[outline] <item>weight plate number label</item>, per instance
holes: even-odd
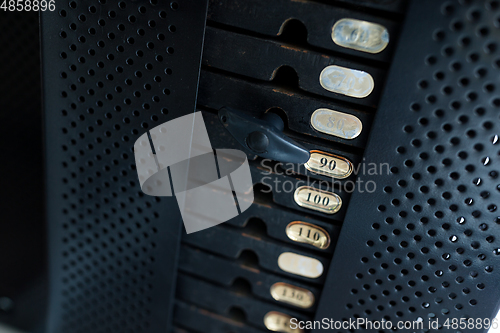
[[[291,321],[292,317],[288,315],[275,311],[271,311],[266,314],[264,318],[264,324],[268,330],[277,332],[292,333],[303,333],[304,331],[298,328],[294,329],[291,328]]]
[[[327,249],[330,244],[330,237],[327,231],[322,228],[309,223],[298,221],[294,221],[289,224],[286,228],[286,233],[289,238],[294,241],[301,243],[309,244],[314,246],[320,249]]]
[[[387,46],[389,42],[389,34],[386,28],[383,25],[355,19],[345,18],[336,22],[333,27],[331,36],[334,43],[342,47],[374,54],[383,51]]]
[[[324,269],[322,263],[317,259],[305,256],[290,252],[284,252],[279,256],[278,261],[278,265],[283,271],[294,274],[310,278],[317,278],[322,275]]]
[[[311,117],[311,126],[316,130],[323,133],[339,137],[345,139],[353,139],[359,136],[362,130],[362,122],[356,117],[352,115],[328,109],[325,108],[321,108],[314,111]]]
[[[270,293],[275,300],[278,301],[294,305],[303,308],[307,308],[311,307],[314,303],[314,295],[309,290],[291,285],[285,283],[279,282],[272,285],[270,289]]]
[[[319,151],[311,151],[309,161],[305,164],[305,168],[310,171],[317,174],[328,176],[339,179],[344,179],[351,175],[353,170],[353,166],[351,162],[347,159],[343,157]]]
[[[294,197],[295,201],[298,205],[302,207],[307,208],[328,214],[333,214],[337,212],[341,207],[342,203],[341,199],[337,194],[317,189],[312,187],[306,186],[301,186],[295,190]]]
[[[363,71],[351,69],[339,66],[331,65],[333,66],[328,66],[323,69],[320,75],[320,83],[323,88],[331,92],[337,93],[356,98],[363,98],[368,96],[374,89],[374,81],[371,75]]]

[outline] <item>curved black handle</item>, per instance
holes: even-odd
[[[302,164],[307,162],[310,156],[309,151],[283,134],[284,125],[282,120],[277,114],[267,113],[263,119],[258,119],[244,114],[231,108],[223,107],[218,112],[219,119],[223,125],[239,143],[254,154],[262,157],[287,163],[295,163]]]

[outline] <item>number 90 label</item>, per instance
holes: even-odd
[[[314,150],[310,152],[310,157],[307,163],[304,165],[306,169],[314,173],[322,175],[328,176],[339,179],[343,179],[349,177],[352,173],[353,169],[353,165],[349,160],[343,157],[319,151],[314,151]]]
[[[307,208],[328,214],[333,214],[339,211],[341,207],[342,203],[341,199],[337,194],[317,189],[312,187],[306,186],[301,186],[295,190],[294,197],[295,201],[298,205],[302,207]]]

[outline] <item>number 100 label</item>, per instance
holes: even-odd
[[[341,199],[338,195],[334,193],[321,190],[308,186],[301,186],[295,190],[294,197],[295,202],[300,206],[306,208],[322,212],[328,214],[333,214],[339,211],[341,207],[342,203]]]

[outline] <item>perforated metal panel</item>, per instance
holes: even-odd
[[[207,1],[142,2],[101,0],[58,2],[56,12],[45,12],[42,16],[42,42],[47,150],[48,217],[49,222],[51,293],[48,332],[167,332],[171,313],[181,221],[174,197],[163,199],[143,195],[138,183],[132,149],[134,141],[149,128],[194,111]]]
[[[410,320],[436,318],[490,317],[498,304],[498,215],[498,143],[498,50],[498,6],[496,1],[476,1],[446,2],[416,0],[412,3],[380,107],[377,112],[364,163],[388,164],[389,174],[359,176],[364,181],[375,180],[377,193],[354,193],[347,217],[321,297],[317,317],[338,319],[364,317],[374,320]],[[149,128],[192,111],[195,104],[185,104],[186,99],[194,101],[197,83],[182,81],[178,75],[195,75],[199,65],[200,38],[186,35],[203,21],[200,12],[191,13],[188,2],[101,1],[92,3],[71,1],[42,16],[45,96],[47,135],[48,203],[51,256],[51,295],[49,332],[166,332],[172,305],[180,224],[174,199],[144,197],[138,186],[131,148],[136,138]],[[228,308],[207,310],[189,303],[178,303],[177,323],[196,331],[217,330],[228,318],[215,312],[225,313]],[[248,310],[249,324],[228,325],[227,331],[263,329],[262,316]],[[228,64],[215,49],[211,55],[221,61],[207,72],[205,81],[230,74],[224,66]],[[194,288],[187,287],[179,293],[187,298],[199,296]],[[207,293],[207,299],[223,306],[216,295]],[[403,6],[400,2],[391,9],[384,9],[384,15]],[[205,97],[205,107],[212,108],[216,103]],[[374,1],[377,8],[393,1]],[[346,8],[359,8],[341,1]],[[256,86],[263,81],[251,80]]]
[[[404,331],[428,331],[428,321],[437,319],[443,332],[483,332],[487,329],[442,327],[447,318],[490,318],[496,314],[500,298],[499,282],[500,272],[500,214],[497,207],[500,201],[499,161],[500,157],[499,128],[500,103],[499,82],[500,57],[498,51],[500,36],[499,24],[500,10],[498,1],[419,1],[412,1],[398,47],[365,154],[365,164],[375,163],[378,167],[386,162],[388,173],[359,175],[366,181],[374,181],[378,187],[375,193],[355,193],[352,197],[322,297],[317,318],[367,318],[371,320],[390,320],[395,324],[400,320],[423,320],[425,329]]]

